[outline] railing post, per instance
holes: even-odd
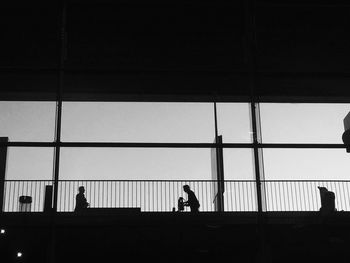
[[[4,189],[5,183],[6,169],[7,151],[7,147],[6,145],[2,146],[1,144],[0,149],[0,213],[3,212],[4,204]],[[8,137],[0,137],[0,142],[3,143],[7,143],[8,141]]]

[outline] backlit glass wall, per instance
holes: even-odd
[[[253,144],[251,103],[234,103],[224,102],[216,103],[216,112],[213,103],[185,102],[63,102],[61,125],[57,126],[57,102],[43,102],[1,101],[0,106],[1,136],[9,138],[6,175],[4,211],[20,211],[19,196],[28,195],[33,197],[32,210],[42,212],[45,185],[54,184],[55,164],[58,160],[59,166],[57,196],[57,211],[74,211],[75,197],[80,185],[85,186],[87,198],[92,208],[111,207],[139,207],[143,211],[171,211],[177,208],[177,198],[186,196],[182,189],[183,184],[190,184],[201,202],[201,211],[214,211],[215,184],[212,180],[216,162],[213,154],[215,134],[223,136],[223,164],[225,180],[224,195],[224,211],[257,211],[256,164],[260,163],[259,167],[262,183],[263,209],[269,211],[317,211],[320,207],[320,202],[318,186],[324,186],[336,194],[336,205],[339,210],[350,210],[348,196],[348,178],[350,163],[349,157],[342,145],[343,121],[350,108],[347,104],[321,103],[260,103],[256,121],[261,138],[257,144]],[[255,160],[254,153],[258,149],[262,149],[261,160]],[[56,142],[57,127],[60,127],[61,140]],[[61,153],[57,156],[55,152],[59,148]]]

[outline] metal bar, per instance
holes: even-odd
[[[214,143],[161,143],[123,142],[0,142],[0,147],[53,147],[98,147],[100,148],[107,147],[138,148],[215,148],[217,145]],[[251,148],[253,144],[247,143],[227,143],[222,146],[229,148]],[[340,148],[345,148],[344,146]]]
[[[21,184],[17,184],[15,192],[17,197],[19,196],[19,185]],[[18,200],[17,199],[17,201],[18,201]]]
[[[345,211],[349,210],[349,206],[348,199],[345,197],[348,196],[347,189],[347,187],[345,187],[345,182],[343,183],[342,184],[344,199],[344,206],[345,204],[344,209]]]
[[[4,204],[5,184],[6,173],[7,153],[7,146],[4,146],[0,145],[0,213],[4,211]],[[0,143],[7,143],[8,141],[8,137],[0,137]]]
[[[252,125],[253,139],[253,146],[255,169],[256,190],[257,192],[258,212],[261,216],[262,210],[263,212],[262,203],[262,194],[261,188],[260,167],[259,154],[258,149],[259,151],[258,144],[258,134],[257,136],[258,130],[257,125],[258,121],[257,119],[256,108],[257,106],[254,101],[251,104],[251,116],[252,120],[251,121]]]
[[[313,143],[258,143],[260,142],[252,143],[223,143],[219,145],[215,143],[151,143],[129,142],[19,142],[13,141],[15,142],[0,142],[0,147],[68,147],[97,147],[102,148],[106,147],[145,148],[215,148],[219,146],[223,148],[288,148],[295,149],[293,148],[310,149],[345,149],[350,146],[346,144],[335,144]],[[59,117],[61,118],[61,114]]]
[[[12,182],[10,181],[11,182],[6,182],[6,186],[7,185],[9,186],[5,188],[9,188],[8,191],[8,193],[6,201],[7,201],[11,200],[11,196]],[[8,205],[6,210],[4,211],[10,211],[10,203],[12,202],[8,202]]]
[[[66,68],[62,69],[65,73],[74,74],[91,74],[102,75],[111,74],[115,75],[122,74],[136,74],[134,75],[142,74],[173,74],[186,73],[207,74],[227,76],[249,76],[250,72],[242,70],[209,69],[173,69],[169,70],[164,68],[140,69],[135,68],[131,69],[103,69],[80,67],[75,68]],[[295,77],[306,78],[310,77],[325,78],[349,78],[350,76],[349,72],[345,71],[338,71],[322,72],[318,71],[306,72],[299,71],[299,72],[278,71],[268,72],[256,69],[255,74],[260,77],[288,77],[286,78]],[[32,67],[30,66],[12,67],[1,66],[0,71],[2,73],[27,73],[36,74],[49,73],[47,74],[55,73],[61,68],[57,67]],[[216,98],[218,102],[226,102],[228,101],[221,97]],[[328,5],[324,4],[317,6],[334,6],[331,4]],[[288,6],[289,4],[280,3],[284,6]],[[280,5],[275,3],[273,5],[275,6]],[[341,6],[350,6],[349,4]],[[209,100],[206,102],[210,102],[213,100]],[[305,7],[307,5],[301,4]],[[331,100],[325,100],[326,102]]]

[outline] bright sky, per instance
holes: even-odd
[[[343,119],[350,110],[349,104],[301,104],[295,103],[293,104],[260,104],[261,113],[262,139],[264,143],[338,143],[342,144],[342,134],[344,131]],[[265,165],[264,166],[266,179],[287,179],[291,180],[296,179],[312,180],[316,179],[331,180],[350,180],[350,155],[343,149],[264,149],[264,156]]]
[[[122,102],[116,103],[106,102],[102,103],[92,102],[64,102],[63,106],[62,127],[62,141],[119,142],[212,142],[215,133],[213,103],[142,103]],[[211,158],[210,149],[116,148],[63,148],[61,155],[60,179],[185,179],[190,180],[211,179]],[[263,142],[280,143],[342,143],[341,136],[344,130],[343,119],[349,111],[349,105],[343,104],[273,104],[260,104]],[[350,155],[343,149],[264,149],[264,170],[266,179],[350,179]],[[8,136],[11,141],[54,141],[55,102],[0,102],[0,121],[1,125],[0,136]],[[51,179],[53,168],[53,148],[42,148],[10,147],[7,166],[7,179]],[[224,142],[239,142],[246,143],[251,141],[249,103],[218,103],[218,122],[219,134],[223,135]],[[224,149],[225,178],[230,180],[255,179],[251,149]]]

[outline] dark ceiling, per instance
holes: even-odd
[[[0,71],[1,99],[56,99],[55,93],[61,86],[63,98],[69,100],[125,100],[209,100],[213,98],[220,100],[248,100],[252,95],[258,100],[292,100],[300,98],[318,101],[327,100],[350,101],[350,65],[350,39],[349,35],[350,17],[350,5],[337,1],[201,1],[194,0],[180,1],[84,1],[73,0],[66,3],[64,64],[60,64],[61,52],[61,4],[19,6],[15,4],[0,8],[0,18],[2,29]]]

